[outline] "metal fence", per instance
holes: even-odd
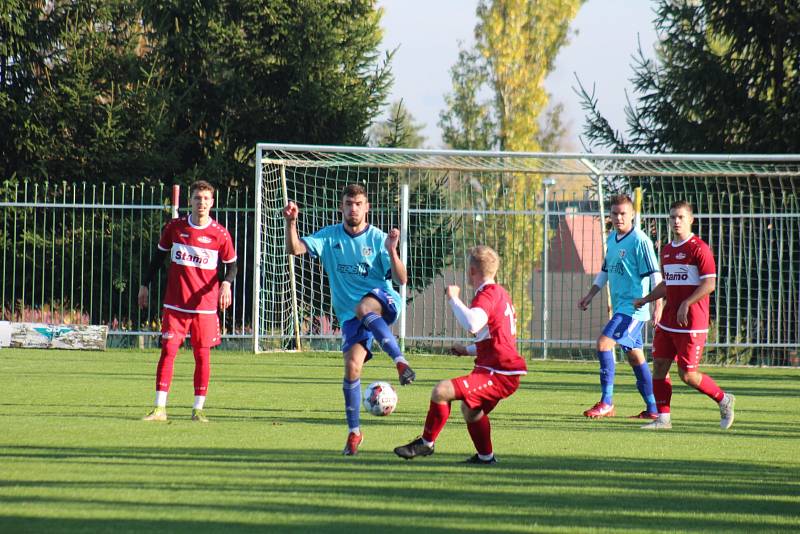
[[[157,343],[166,270],[151,286],[151,305],[142,311],[136,303],[139,281],[157,242],[160,231],[171,215],[170,187],[162,185],[93,185],[58,182],[7,182],[0,186],[0,241],[3,245],[0,293],[0,320],[109,325],[109,346],[151,346]],[[695,232],[711,245],[718,263],[718,289],[712,296],[712,322],[708,358],[712,361],[796,366],[800,332],[800,206],[796,193],[740,190],[716,193],[699,202]],[[606,296],[601,292],[587,312],[577,311],[576,302],[586,292],[602,261],[603,224],[599,205],[591,194],[577,195],[553,187],[545,198],[541,189],[532,192],[534,205],[522,215],[538,220],[537,233],[547,236],[545,251],[530,268],[520,307],[526,308],[529,319],[519,335],[530,357],[593,358],[593,342],[608,317]],[[412,199],[409,214],[420,232],[408,242],[410,255],[428,254],[416,260],[418,286],[409,296],[404,340],[410,350],[439,350],[462,334],[453,321],[441,295],[445,283],[465,284],[462,254],[447,265],[419,243],[431,220],[443,217],[458,231],[455,246],[462,250],[487,236],[481,225],[499,213],[491,207],[476,202],[467,210],[465,204],[425,206],[426,199]],[[253,299],[256,274],[255,193],[249,188],[218,190],[213,216],[227,227],[236,243],[240,267],[232,306],[222,317],[224,348],[251,349],[253,345]],[[651,184],[646,191],[642,226],[658,245],[668,240],[667,206],[677,195],[660,191]],[[335,322],[320,315],[303,335],[320,342],[309,347],[339,348]],[[375,212],[379,225],[400,224],[399,205]],[[279,235],[270,251],[277,271],[288,270]],[[470,174],[459,184],[450,172],[454,194],[465,196]],[[310,264],[303,268],[315,270],[315,287],[327,293],[323,274]],[[324,210],[327,219],[337,219],[335,193]],[[276,203],[270,210],[277,229],[283,226]],[[269,299],[275,306],[287,304],[290,298],[275,294]],[[386,193],[387,202],[401,202],[400,191]],[[419,273],[436,259],[440,270]],[[537,236],[508,234],[513,239],[534,240]],[[273,315],[287,317],[291,312],[278,310]],[[268,273],[271,284],[278,274]]]
[[[150,346],[157,342],[166,270],[151,285],[151,303],[141,310],[136,303],[140,279],[150,260],[161,230],[172,214],[171,188],[164,185],[92,185],[61,182],[6,182],[0,189],[0,241],[3,245],[0,293],[0,316],[1,320],[73,324],[96,324],[109,325],[109,346]],[[224,342],[234,346],[244,346],[243,340],[250,338],[250,279],[252,275],[252,201],[249,188],[218,191],[212,216],[226,227],[235,241],[240,264],[239,278],[234,286],[234,303],[221,317]],[[188,193],[185,189],[182,204],[188,207]]]

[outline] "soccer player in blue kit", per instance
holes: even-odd
[[[646,404],[646,409],[631,417],[639,419],[656,419],[658,414],[653,391],[652,376],[644,355],[641,332],[643,324],[650,319],[650,310],[646,306],[636,309],[633,303],[635,299],[640,299],[661,282],[661,276],[652,241],[646,234],[633,226],[634,206],[628,195],[617,195],[611,198],[611,221],[616,230],[607,237],[607,252],[602,268],[589,291],[578,303],[579,309],[586,310],[591,300],[608,281],[610,290],[613,315],[597,340],[597,354],[600,364],[601,400],[583,412],[584,416],[594,419],[614,416],[613,390],[615,374],[614,345],[619,344],[625,352],[636,377],[637,388]],[[656,300],[654,307],[653,319],[654,325],[660,320],[663,300]]]
[[[332,302],[342,333],[342,351],[344,355],[344,371],[343,388],[346,417],[349,431],[343,455],[355,455],[363,438],[360,427],[361,386],[360,379],[363,364],[372,357],[371,344],[374,337],[396,365],[401,386],[412,383],[416,376],[401,352],[390,326],[397,319],[401,305],[400,296],[392,286],[392,281],[400,285],[407,283],[407,271],[397,251],[400,233],[395,227],[387,234],[371,225],[366,220],[370,207],[365,188],[352,183],[343,189],[341,207],[343,223],[326,226],[311,235],[300,238],[296,226],[299,209],[295,202],[289,202],[282,212],[286,222],[286,252],[295,256],[307,253],[321,261],[329,279]]]

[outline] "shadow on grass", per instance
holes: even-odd
[[[8,446],[0,448],[0,464],[37,461],[58,468],[80,470],[83,476],[62,480],[56,476],[33,480],[6,480],[0,483],[0,532],[117,532],[159,530],[186,532],[198,530],[236,532],[263,530],[287,532],[337,532],[388,529],[394,532],[461,532],[474,529],[501,532],[539,529],[545,531],[607,528],[618,531],[790,531],[800,526],[800,467],[744,462],[562,456],[502,456],[496,466],[466,466],[463,457],[439,451],[432,457],[405,462],[387,453],[365,452],[354,458],[346,458],[329,451],[231,448],[47,447]],[[56,519],[34,516],[37,509],[44,509]],[[175,517],[165,521],[153,521],[152,511],[159,517]],[[16,514],[14,510],[25,510],[31,517]],[[158,472],[157,476],[144,477],[144,472]]]

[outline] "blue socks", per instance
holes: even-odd
[[[345,378],[343,380],[343,391],[345,403],[346,418],[349,429],[351,432],[359,429],[360,423],[361,389],[361,383],[359,378],[352,382]]]
[[[615,363],[613,351],[597,351],[597,355],[600,363],[600,382],[602,395],[601,402],[608,404],[613,404],[613,394],[615,374]]]
[[[390,328],[384,319],[376,313],[372,312],[365,315],[362,319],[362,323],[367,330],[371,333],[384,351],[396,362],[398,358],[402,358],[402,354],[399,346]]]
[[[636,377],[636,382],[637,388],[641,395],[647,406],[647,411],[651,413],[657,413],[652,381],[652,376],[647,361],[638,366],[634,366],[633,370]]]

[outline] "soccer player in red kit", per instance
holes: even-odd
[[[191,215],[171,220],[165,227],[138,293],[138,303],[142,308],[147,306],[149,295],[148,287],[169,253],[170,259],[162,322],[161,356],[157,367],[155,408],[143,419],[149,421],[167,421],[166,405],[173,374],[174,359],[186,335],[190,334],[195,363],[194,381],[195,399],[192,412],[192,421],[208,422],[203,410],[207,392],[210,373],[210,348],[221,343],[217,311],[226,309],[232,302],[231,286],[237,273],[237,258],[233,242],[227,230],[209,215],[214,202],[214,187],[206,181],[197,181],[190,186]]]
[[[714,257],[708,245],[692,233],[691,228],[694,219],[692,206],[687,201],[677,201],[670,208],[670,222],[673,232],[673,241],[661,249],[661,263],[664,280],[645,297],[633,301],[637,308],[657,299],[666,297],[666,303],[661,319],[654,333],[652,353],[654,362],[653,381],[654,393],[659,414],[657,419],[641,428],[655,430],[667,430],[671,428],[670,404],[672,393],[672,384],[668,374],[673,361],[677,361],[680,380],[716,401],[720,411],[720,428],[728,430],[734,422],[734,396],[723,391],[710,376],[701,373],[698,369],[707,335],[709,324],[709,296],[716,288],[716,267]]]
[[[454,345],[452,352],[459,355],[476,355],[474,368],[468,375],[441,381],[434,387],[422,436],[406,445],[393,449],[397,455],[406,459],[433,454],[435,441],[447,422],[451,409],[451,400],[462,400],[461,410],[477,453],[465,461],[474,464],[493,464],[497,461],[493,452],[489,414],[501,400],[510,396],[518,389],[521,376],[527,373],[526,363],[516,350],[515,312],[508,293],[494,279],[499,267],[499,258],[496,252],[488,246],[477,246],[470,250],[468,273],[471,285],[476,288],[476,293],[469,308],[459,299],[460,288],[454,285],[448,286],[445,291],[451,307],[459,323],[477,337],[475,343],[468,346]]]

